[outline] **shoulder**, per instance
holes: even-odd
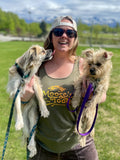
[[[81,75],[83,73],[83,69],[84,63],[85,62],[84,58],[80,57],[79,58],[79,70]]]

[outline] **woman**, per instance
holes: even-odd
[[[98,160],[98,155],[94,143],[93,139],[89,136],[87,138],[86,146],[82,148],[79,143],[79,139],[80,137],[75,131],[77,112],[69,112],[66,106],[68,99],[72,93],[74,89],[74,84],[73,86],[75,80],[79,74],[82,74],[83,59],[76,57],[76,49],[78,45],[77,28],[76,22],[72,18],[68,16],[64,16],[62,17],[58,17],[53,23],[52,27],[48,36],[44,44],[45,49],[51,49],[54,53],[53,58],[49,61],[45,62],[40,68],[38,72],[38,76],[40,76],[41,82],[43,86],[44,98],[46,102],[48,110],[49,110],[50,114],[48,118],[44,118],[40,117],[37,128],[36,136],[37,148],[37,155],[30,159],[33,160],[59,160],[57,159],[64,160]],[[34,82],[34,77],[31,81],[26,87],[26,92],[22,100],[23,101],[27,101],[33,96],[34,92],[32,86]],[[106,100],[106,95],[103,95],[102,103]]]

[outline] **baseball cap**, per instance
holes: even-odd
[[[71,16],[59,16],[61,17],[57,17],[54,21],[52,25],[51,30],[56,27],[59,26],[67,26],[72,27],[76,32],[77,30],[77,25],[75,21],[73,20]],[[65,18],[66,18],[70,19],[72,23],[64,22],[60,22]]]

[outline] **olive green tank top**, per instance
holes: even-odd
[[[47,118],[40,117],[40,120],[39,120],[37,129],[36,134],[37,141],[39,142],[41,146],[47,150],[55,153],[59,153],[64,152],[69,150],[77,144],[79,143],[78,137],[79,138],[78,134],[75,132],[76,118],[76,112],[70,112],[67,108],[67,102],[69,98],[73,92],[74,88],[74,81],[77,77],[79,74],[79,60],[76,60],[73,69],[72,73],[67,77],[65,78],[52,78],[48,76],[43,65],[42,66],[39,71],[38,74],[40,77],[43,88],[44,98],[46,102],[47,107],[50,113],[49,117]]]

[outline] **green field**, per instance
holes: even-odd
[[[112,59],[113,65],[113,69],[111,77],[110,85],[109,89],[107,93],[107,100],[103,104],[99,105],[99,109],[98,116],[95,127],[96,128],[95,141],[96,147],[98,151],[99,156],[99,160],[120,160],[120,99],[120,53],[119,49],[107,48],[107,50],[111,51],[115,54],[114,55]],[[3,147],[6,130],[10,111],[11,105],[12,102],[9,100],[9,96],[6,92],[6,86],[8,79],[8,68],[14,64],[15,63],[15,59],[21,55],[33,44],[41,44],[37,42],[0,42],[0,68],[1,66],[0,73],[0,158],[1,158]],[[5,160],[25,160],[26,158],[26,147],[22,145],[21,140],[22,135],[22,131],[15,131],[14,123],[14,119],[13,118],[11,128],[6,151],[5,156]],[[80,54],[82,50],[88,48],[86,47],[78,47],[77,53]]]

